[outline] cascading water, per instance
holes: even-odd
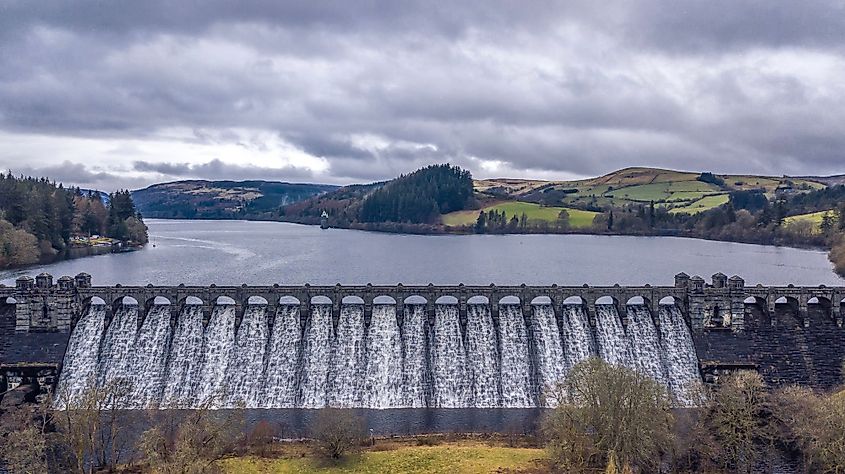
[[[699,404],[701,383],[692,337],[677,306],[661,305],[659,315],[651,315],[644,305],[627,306],[625,328],[614,305],[597,305],[595,327],[591,327],[582,305],[563,305],[558,316],[550,304],[534,304],[526,315],[521,305],[499,305],[498,325],[488,305],[468,305],[466,328],[462,328],[457,305],[434,304],[434,320],[430,321],[426,305],[408,303],[398,323],[395,305],[374,304],[370,325],[365,326],[363,305],[341,305],[336,337],[331,305],[315,304],[303,319],[298,305],[279,305],[271,325],[264,305],[249,305],[237,329],[235,305],[216,305],[204,330],[202,306],[186,304],[171,330],[170,305],[152,305],[139,328],[139,306],[123,304],[106,326],[106,305],[90,305],[71,333],[57,392],[56,408],[62,408],[93,384],[103,387],[112,380],[129,379],[132,390],[122,408],[187,408],[203,406],[261,408],[319,408],[327,405],[372,408],[438,407],[519,408],[555,404],[547,390],[565,378],[571,368],[592,355],[639,371],[663,383],[679,405]]]
[[[317,304],[312,306],[311,316],[306,323],[303,344],[303,359],[301,377],[300,407],[305,408],[321,408],[326,405],[327,387],[329,368],[329,354],[334,334],[331,313],[332,309],[331,305]]]
[[[341,408],[349,408],[361,405],[361,387],[364,374],[365,354],[365,346],[364,306],[360,304],[342,306],[335,336],[332,345],[329,379],[328,402],[329,406]]]
[[[703,396],[701,380],[698,367],[698,362],[691,334],[678,307],[674,305],[659,305],[659,330],[661,338],[661,345],[663,357],[667,371],[668,385],[671,393],[676,403],[682,406],[690,406],[700,404]]]
[[[128,408],[137,408],[156,407],[160,404],[166,380],[167,359],[170,347],[171,323],[170,325],[171,305],[156,304],[149,311],[137,336],[134,346],[134,355],[127,369],[127,378],[132,379],[131,394],[127,399]]]
[[[402,385],[403,381],[402,342],[396,318],[396,308],[392,305],[378,304],[373,307],[372,317],[368,331],[366,343],[367,351],[367,358],[363,391],[363,406],[370,408],[397,408],[403,406],[403,396]]]
[[[228,407],[235,407],[244,406],[251,407],[261,405],[264,388],[264,362],[268,336],[267,305],[249,305],[245,311],[235,339],[234,362],[229,372],[228,391]]]
[[[548,398],[552,393],[555,387],[565,376],[566,362],[561,337],[552,306],[545,304],[532,305],[531,334],[536,360],[536,368],[538,391],[538,395],[548,403]]]
[[[299,372],[301,352],[301,332],[299,307],[294,305],[281,305],[277,311],[267,355],[267,364],[264,378],[265,382],[264,406],[270,408],[292,408],[297,406]]]
[[[203,362],[197,389],[196,402],[203,406],[219,407],[227,405],[227,376],[233,356],[235,341],[235,331],[236,317],[234,305],[219,305],[214,308],[203,338]]]
[[[627,305],[626,309],[628,321],[627,334],[632,357],[635,370],[656,380],[662,384],[667,386],[667,373],[661,354],[661,345],[657,329],[649,311],[644,305]]]
[[[564,304],[562,307],[561,329],[567,372],[573,367],[579,363],[591,357],[596,355],[594,339],[589,323],[588,317],[583,305],[577,304]]]
[[[161,406],[167,408],[186,408],[194,405],[197,386],[201,376],[203,347],[203,314],[201,305],[191,304],[184,307],[178,319],[171,344],[169,357],[167,362],[166,381],[163,392]]]
[[[471,406],[482,408],[498,407],[500,405],[499,386],[499,371],[498,364],[499,360],[496,333],[489,305],[470,304],[467,309],[466,346],[466,366],[470,391],[470,400]]]
[[[499,319],[501,406],[507,408],[523,408],[534,407],[535,403],[532,391],[530,355],[527,330],[521,309],[518,305],[501,305],[499,309]]]
[[[100,343],[105,326],[106,309],[104,305],[96,305],[92,304],[76,325],[70,337],[56,393],[55,407],[64,408],[74,400],[82,396],[86,389],[94,386],[97,382],[97,373]]]
[[[596,304],[596,322],[595,333],[597,345],[597,350],[599,357],[610,364],[621,365],[628,367],[633,368],[631,351],[628,338],[627,338],[619,315],[615,305],[609,304]]]
[[[137,304],[122,304],[116,312],[104,335],[100,351],[100,358],[98,384],[104,386],[113,381],[119,379],[131,378],[129,367],[134,356],[134,346],[138,328],[139,308]]]
[[[452,304],[437,304],[435,312],[435,321],[432,337],[432,392],[431,407],[452,408],[470,406],[469,401],[466,374],[466,355],[460,325],[458,307]]]
[[[402,355],[403,361],[402,380],[404,399],[403,406],[417,408],[427,406],[430,383],[428,362],[427,343],[428,338],[427,333],[428,325],[426,320],[425,305],[410,304],[405,306],[402,331]]]

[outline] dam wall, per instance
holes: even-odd
[[[135,379],[139,408],[164,405],[189,406],[214,395],[222,406],[315,408],[323,405],[380,408],[423,407],[531,407],[548,405],[549,389],[579,361],[592,355],[641,370],[663,382],[678,401],[688,400],[692,379],[715,383],[721,375],[736,370],[757,370],[772,385],[796,383],[825,389],[841,384],[845,344],[842,316],[843,287],[749,286],[738,276],[713,275],[709,282],[680,273],[672,286],[494,286],[383,285],[287,286],[93,286],[89,274],[53,279],[49,274],[20,278],[14,287],[0,287],[0,390],[26,382],[51,387],[62,370],[60,389],[69,394],[95,379],[100,385],[115,377]]]

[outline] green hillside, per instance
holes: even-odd
[[[492,210],[506,213],[509,218],[515,215],[519,217],[525,212],[529,224],[541,222],[551,223],[556,222],[561,211],[566,210],[569,215],[569,224],[571,228],[586,228],[591,226],[594,218],[599,213],[564,207],[548,207],[533,203],[513,201],[487,206],[480,210],[468,210],[449,213],[442,216],[442,224],[449,226],[456,226],[471,225],[475,223],[481,210],[488,212]]]

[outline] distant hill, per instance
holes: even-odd
[[[551,206],[569,206],[596,211],[610,207],[622,207],[629,204],[652,203],[673,213],[697,213],[727,203],[730,192],[742,190],[759,190],[771,198],[777,195],[787,195],[825,188],[836,178],[808,177],[785,177],[715,174],[706,171],[698,172],[689,172],[640,167],[633,167],[616,171],[599,177],[572,181],[547,181],[503,178],[499,179],[476,180],[475,185],[476,192],[493,198],[531,202]]]
[[[143,216],[152,218],[259,219],[277,219],[280,215],[280,209],[284,206],[335,190],[338,186],[319,184],[306,184],[266,181],[221,181],[189,180],[158,184],[132,192],[132,197]]]

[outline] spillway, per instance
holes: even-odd
[[[637,370],[664,385],[678,405],[695,404],[701,388],[693,339],[681,312],[674,305],[660,305],[656,315],[644,305],[596,305],[595,315],[581,305],[468,304],[464,312],[456,304],[404,304],[375,304],[368,308],[359,304],[313,304],[305,315],[299,305],[216,305],[211,308],[186,304],[175,314],[170,305],[151,305],[145,312],[138,304],[121,304],[111,312],[103,305],[91,304],[74,325],[57,389],[56,406],[62,409],[93,385],[103,386],[118,379],[131,382],[131,395],[123,408],[187,408],[201,406],[220,408],[318,408],[326,406],[373,408],[525,408],[554,405],[549,395],[576,364],[593,356]]]

